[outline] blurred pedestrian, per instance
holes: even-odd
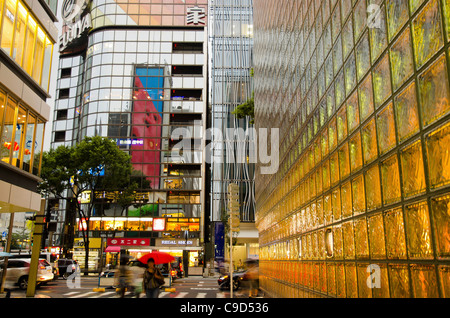
[[[254,260],[250,260],[252,261],[248,261],[248,269],[245,274],[245,278],[249,283],[249,297],[251,298],[256,297],[258,296],[259,286],[259,269],[258,262]]]
[[[120,265],[118,270],[116,273],[116,277],[118,281],[117,286],[118,284],[118,293],[121,299],[125,297],[126,290],[131,289],[132,274],[128,266],[127,267],[128,259],[124,257],[120,259]]]
[[[159,292],[160,286],[164,285],[164,278],[161,273],[159,269],[155,266],[155,262],[153,258],[150,258],[147,263],[147,268],[144,274],[143,279],[143,283],[142,287],[145,291],[147,298],[159,298]]]

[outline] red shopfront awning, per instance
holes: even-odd
[[[121,248],[120,246],[108,246],[105,250],[105,252],[120,252]]]

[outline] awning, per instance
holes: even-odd
[[[120,246],[108,246],[105,250],[105,252],[120,252],[121,248]]]

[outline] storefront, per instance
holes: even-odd
[[[88,272],[98,272],[101,258],[101,248],[102,238],[89,238],[89,243],[88,266]],[[74,238],[73,255],[73,259],[77,261],[82,271],[85,269],[85,249],[84,242],[83,238]]]
[[[202,275],[203,271],[203,260],[202,256],[203,254],[202,247],[200,247],[198,238],[190,239],[163,238],[162,238],[155,239],[155,249],[168,253],[175,257],[184,257],[183,253],[187,253],[188,264],[188,271],[189,275]]]

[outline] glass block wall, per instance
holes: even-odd
[[[257,128],[280,128],[280,164],[277,174],[263,175],[256,169],[257,226],[260,233],[260,282],[263,289],[274,297],[450,297],[450,95],[449,78],[450,0],[319,0],[289,1],[262,0],[254,2],[255,122]]]

